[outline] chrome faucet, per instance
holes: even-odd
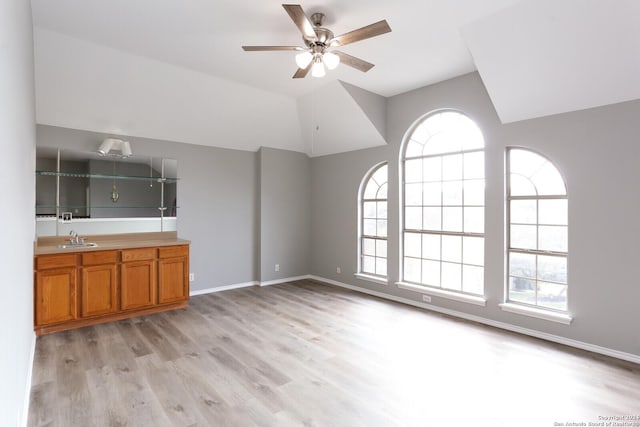
[[[80,241],[85,239],[81,239],[78,235],[74,230],[71,230],[69,234],[70,234],[70,243],[76,245],[81,243],[82,242]]]

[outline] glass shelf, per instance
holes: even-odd
[[[64,206],[62,205],[58,206],[61,211],[67,211],[75,209],[95,209],[116,208],[139,209],[150,209],[165,210],[178,209],[180,206],[167,206],[163,207],[155,206],[130,206],[114,204],[114,205],[91,206],[81,205],[68,205]],[[36,209],[56,209],[56,205],[36,205]]]
[[[130,176],[124,175],[102,174],[95,174],[71,172],[66,172],[62,171],[60,172],[45,170],[36,170],[36,175],[43,176],[57,176],[62,177],[85,178],[108,179],[140,180],[143,181],[159,182],[174,183],[178,181],[178,178],[168,178],[144,176]]]

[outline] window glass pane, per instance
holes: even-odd
[[[462,155],[448,155],[442,157],[442,172],[443,180],[460,180],[463,178],[462,174],[463,170],[462,165]]]
[[[567,226],[540,226],[538,230],[538,248],[542,250],[560,252],[567,252]]]
[[[387,169],[387,165],[382,165],[384,166],[381,166],[373,173],[372,178],[376,183],[380,186],[387,182],[388,178]]]
[[[376,220],[372,219],[364,219],[363,222],[363,234],[366,235],[371,236],[375,236],[376,234]]]
[[[462,262],[462,240],[461,236],[452,236],[442,235],[442,260],[446,261],[457,262]]]
[[[510,230],[510,243],[511,247],[515,248],[528,249],[537,249],[536,234],[536,225],[511,225]]]
[[[484,147],[484,141],[483,136],[479,128],[474,121],[468,118],[463,115],[460,115],[460,119],[457,126],[459,133],[463,143],[463,149],[468,150],[479,149]]]
[[[376,248],[375,247],[375,241],[374,239],[370,239],[364,238],[363,241],[363,246],[362,250],[364,255],[369,255],[374,256]]]
[[[528,224],[535,224],[537,221],[537,200],[512,200],[510,204],[511,210],[510,212],[511,216],[511,223]]]
[[[434,124],[429,120],[425,120],[416,127],[413,131],[411,138],[412,141],[415,141],[421,145],[424,145],[424,142],[428,140],[430,136],[430,132],[437,131],[437,127],[429,126]]]
[[[484,207],[464,207],[464,232],[469,233],[484,233]]]
[[[567,282],[567,263],[565,257],[548,256],[538,255],[538,278],[539,280],[556,282],[566,284]]]
[[[568,221],[568,211],[567,207],[568,203],[567,199],[559,199],[555,200],[541,200],[538,202],[539,206],[539,223],[549,225],[567,225]]]
[[[545,307],[567,311],[567,286],[552,283],[538,282],[538,305]]]
[[[475,266],[463,265],[463,277],[462,281],[463,291],[474,294],[483,294],[484,268]]]
[[[566,195],[566,190],[563,179],[559,172],[548,160],[531,178],[537,189],[539,195]]]
[[[536,279],[536,255],[532,254],[526,254],[511,252],[509,255],[509,276],[517,276],[525,278],[529,278]]]
[[[377,193],[376,198],[379,199],[387,199],[387,187],[388,187],[387,183],[383,183],[385,184],[381,185]]]
[[[404,280],[410,282],[417,283],[421,283],[421,261],[420,259],[405,257],[404,260]]]
[[[423,159],[423,178],[425,182],[441,181],[441,157],[431,157]]]
[[[527,178],[521,175],[514,173],[510,173],[510,196],[536,196],[537,194],[535,187],[531,181]]]
[[[376,183],[370,180],[369,180],[365,188],[364,195],[364,199],[375,199],[378,191],[379,187]]]
[[[382,257],[386,258],[387,256],[387,242],[384,240],[376,240],[376,256],[378,257]]]
[[[440,267],[441,263],[438,261],[426,260],[422,260],[422,278],[421,283],[431,286],[440,287]]]
[[[412,139],[407,145],[405,156],[408,158],[413,157],[422,156],[423,144],[416,141],[412,138]],[[415,136],[415,132],[413,136],[414,138]]]
[[[509,277],[509,300],[535,305],[536,303],[536,282],[533,280],[516,277]]]
[[[405,206],[422,206],[422,200],[423,184],[419,183],[409,183],[405,185]]]
[[[461,291],[462,290],[461,273],[461,265],[452,263],[443,262],[441,265],[441,288],[446,289]]]
[[[381,258],[377,257],[376,260],[376,268],[375,272],[377,275],[386,276],[387,274],[387,262],[386,258]]]
[[[462,262],[466,264],[471,264],[481,266],[484,264],[484,239],[480,237],[463,237],[463,255]]]
[[[387,202],[377,202],[377,217],[380,219],[387,219]]]
[[[377,236],[383,237],[387,237],[387,220],[377,220]]]
[[[424,155],[431,155],[452,152],[460,151],[461,148],[459,140],[450,132],[443,130],[431,136],[425,146],[423,152]]]
[[[363,272],[368,273],[375,274],[375,257],[369,256],[363,256],[363,264],[362,266]]]
[[[364,218],[375,218],[376,216],[376,202],[364,202],[363,207],[363,214]]]
[[[469,181],[464,181],[464,201],[465,205],[475,205],[484,206],[484,199],[485,185],[484,180],[473,180]]]
[[[421,235],[416,233],[404,233],[404,256],[414,257],[418,258],[421,257]]]
[[[414,159],[405,161],[405,183],[418,182],[422,182],[422,159]]]
[[[484,152],[475,152],[473,153],[466,153],[463,158],[464,164],[464,179],[469,179],[484,178]]]
[[[442,225],[443,231],[458,232],[462,232],[462,215],[463,211],[462,207],[443,207],[442,210]]]
[[[516,172],[525,177],[530,178],[548,162],[545,158],[531,151],[522,149],[512,149],[509,151],[510,159],[510,166],[511,172]]]
[[[441,230],[441,207],[427,207],[423,209],[424,213],[423,222],[423,230],[437,231]]]
[[[425,206],[436,206],[441,205],[442,201],[442,184],[439,182],[432,183],[425,183],[423,186],[423,202]]]
[[[451,181],[449,182],[444,182],[442,185],[442,204],[446,206],[462,206],[462,181]]]
[[[422,257],[434,260],[440,260],[440,235],[430,234],[422,234]]]
[[[412,229],[417,230],[422,228],[422,208],[418,207],[405,207],[405,229]]]

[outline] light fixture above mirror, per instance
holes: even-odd
[[[120,139],[112,138],[106,138],[101,144],[98,149],[98,153],[102,156],[110,155],[114,156],[118,156],[123,158],[130,157],[132,153],[131,147],[129,142]]]

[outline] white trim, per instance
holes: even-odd
[[[437,312],[498,328],[522,334],[584,350],[635,363],[640,365],[640,355],[620,351],[567,338],[502,322],[496,321],[473,315],[428,304],[423,303],[360,287],[351,285],[317,276],[311,275],[308,277],[314,280],[368,294],[378,297]]]
[[[190,291],[190,296],[194,296],[212,293],[242,288],[248,287],[255,286],[259,285],[259,282],[255,281],[251,281],[253,282],[248,282],[229,285],[223,286],[204,289],[198,290],[194,290]]]
[[[307,279],[311,276],[308,275],[301,275],[303,276],[298,276],[279,279],[271,280],[272,281],[259,282],[259,286],[264,287],[264,286],[268,286],[285,283],[295,281],[306,279]]]
[[[356,273],[353,275],[359,279],[372,282],[379,284],[386,285],[388,285],[388,280],[383,278],[365,274],[363,273]]]
[[[524,315],[554,322],[570,325],[573,319],[570,315],[567,314],[554,312],[532,307],[510,303],[502,303],[498,306],[504,311]]]
[[[30,404],[30,399],[32,380],[33,367],[35,358],[36,340],[36,336],[33,332],[32,337],[31,346],[29,360],[29,365],[27,375],[25,391],[24,399],[23,404],[23,408],[21,416],[20,426],[27,427],[28,423],[29,410]]]
[[[443,298],[485,307],[486,305],[486,298],[467,294],[454,292],[436,288],[412,284],[404,282],[396,282],[397,287],[403,289],[414,291]]]

